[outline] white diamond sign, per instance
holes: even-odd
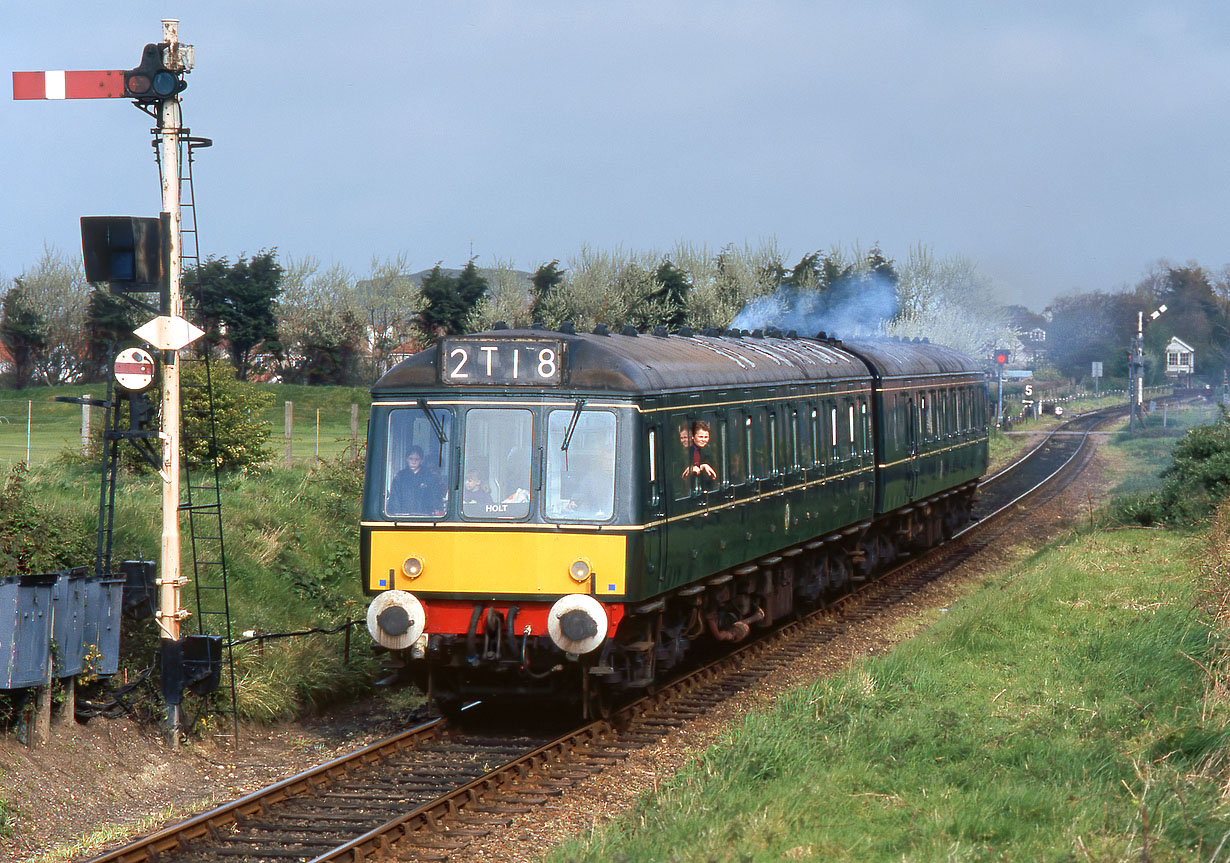
[[[179,350],[202,336],[204,332],[182,317],[159,316],[134,331],[134,334],[160,350]]]

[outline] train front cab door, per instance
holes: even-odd
[[[664,442],[663,427],[658,423],[649,427],[646,439],[646,478],[644,506],[644,551],[648,583],[645,588],[649,592],[655,592],[664,587],[666,575],[666,509],[669,484],[665,480]]]
[[[913,500],[916,496],[919,468],[919,447],[921,427],[921,412],[919,406],[914,397],[910,396],[907,400],[907,444],[906,495],[909,500]]]

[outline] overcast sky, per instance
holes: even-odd
[[[366,274],[372,257],[406,253],[412,269],[504,261],[528,270],[582,248],[665,251],[680,240],[712,247],[775,240],[791,265],[810,250],[878,244],[889,257],[903,260],[916,244],[975,260],[1005,300],[1039,310],[1056,295],[1134,284],[1160,258],[1218,268],[1230,261],[1225,213],[1230,165],[1230,5],[1220,2],[927,2],[535,2],[258,2],[9,2],[0,4],[0,53],[9,71],[132,68],[146,43],[161,41],[161,17],[178,17],[181,41],[195,46],[196,65],[183,96],[184,124],[215,143],[197,158],[195,182],[203,253],[231,257],[275,246],[283,257],[311,256]],[[13,101],[7,73],[0,108],[0,276],[13,277],[37,261],[45,243],[78,257],[80,215],[156,215],[161,205],[148,118],[124,100]]]

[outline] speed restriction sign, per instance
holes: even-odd
[[[145,390],[154,380],[154,360],[148,352],[140,348],[127,348],[116,357],[114,364],[114,375],[120,386],[126,389],[136,391]]]

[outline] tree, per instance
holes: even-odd
[[[29,385],[37,358],[46,346],[48,334],[46,320],[33,308],[21,279],[15,278],[13,287],[4,295],[2,313],[0,317],[0,337],[12,358],[12,369],[10,373],[11,387],[22,389]]]
[[[249,259],[242,255],[233,266],[224,258],[210,258],[185,280],[196,292],[209,345],[223,345],[227,351],[239,380],[246,380],[252,366],[252,352],[255,347],[263,346],[267,352],[276,356],[281,353],[273,305],[280,292],[283,269],[276,259],[276,250],[266,250]]]
[[[1047,309],[1052,319],[1047,329],[1048,353],[1053,365],[1069,378],[1080,380],[1090,375],[1092,361],[1103,362],[1106,377],[1126,378],[1129,342],[1136,329],[1136,308],[1140,303],[1132,295],[1121,293],[1090,292],[1056,299]]]
[[[42,345],[27,343],[30,377],[51,384],[71,382],[79,378],[86,364],[88,344],[85,316],[89,287],[79,264],[66,258],[53,248],[45,246],[43,254],[37,264],[25,270],[13,283],[21,288],[21,307],[41,320]]]
[[[137,342],[133,332],[140,323],[136,308],[122,297],[112,294],[108,289],[95,287],[89,294],[85,315],[85,323],[87,338],[87,350],[82,375],[83,380],[89,382],[103,381],[117,351],[123,346]]]
[[[479,302],[470,318],[472,328],[476,331],[491,329],[495,323],[500,322],[515,328],[525,327],[540,318],[531,311],[534,298],[532,277],[527,277],[526,273],[515,269],[511,261],[504,261],[496,259],[492,267],[483,270],[488,282],[488,292]]]
[[[389,369],[391,352],[415,337],[414,323],[422,300],[420,292],[409,275],[407,256],[403,253],[383,261],[372,258],[370,278],[357,282],[354,287],[352,305],[361,323],[365,325],[371,352],[371,377],[378,377]]]
[[[277,367],[283,381],[290,383],[325,384],[353,384],[363,377],[361,369],[365,339],[365,326],[356,302],[355,282],[351,273],[339,264],[322,271],[318,259],[309,257],[301,260],[289,260],[282,281],[282,290],[278,304],[278,341],[281,347]]]
[[[650,295],[650,299],[661,302],[664,306],[662,323],[670,329],[677,330],[683,327],[687,320],[687,299],[692,287],[687,278],[687,274],[674,266],[669,259],[664,259],[653,274],[660,287]]]
[[[546,309],[551,298],[551,294],[564,280],[564,271],[559,268],[559,261],[555,259],[548,264],[542,264],[531,277],[532,295],[530,314],[534,320],[541,320],[540,309]]]
[[[258,467],[270,459],[269,440],[272,432],[271,423],[260,418],[273,401],[273,394],[225,375],[214,375],[212,379],[213,431],[217,446],[211,456],[219,469],[251,470]],[[185,458],[195,462],[206,463],[210,461],[210,414],[204,388],[206,382],[204,364],[199,362],[184,363],[183,378],[182,426]]]
[[[466,331],[468,320],[487,288],[487,280],[478,273],[472,257],[460,274],[455,277],[444,274],[439,261],[424,279],[420,287],[423,303],[420,313],[423,328],[428,334],[437,337]]]

